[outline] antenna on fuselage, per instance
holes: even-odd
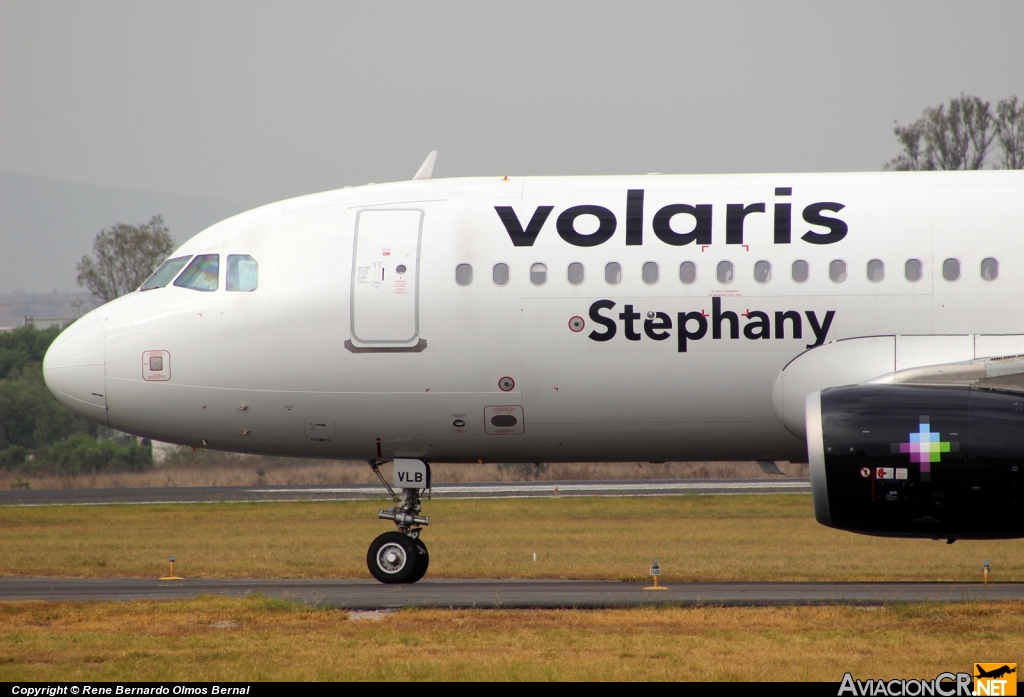
[[[432,150],[429,154],[421,166],[412,179],[415,180],[428,179],[432,178],[432,174],[438,150]]]

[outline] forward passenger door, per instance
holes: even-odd
[[[351,280],[351,341],[345,344],[352,351],[400,350],[421,350],[425,344],[419,337],[419,261],[424,211],[418,209],[362,210],[357,214]]]

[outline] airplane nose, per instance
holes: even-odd
[[[103,425],[108,425],[105,380],[105,333],[99,317],[93,310],[64,330],[52,343],[43,359],[43,373],[46,384],[57,400],[79,415]]]

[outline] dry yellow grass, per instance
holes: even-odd
[[[975,660],[1017,661],[1024,646],[1024,607],[1020,603],[892,606],[881,608],[825,607],[751,608],[658,608],[594,611],[400,611],[378,622],[349,620],[343,611],[304,607],[261,598],[237,599],[203,598],[192,601],[113,603],[0,603],[0,681],[200,680],[205,681],[328,680],[810,680],[839,681],[847,670],[858,678],[933,678],[942,671],[970,671]]]
[[[188,454],[168,459],[153,469],[145,472],[103,472],[64,476],[44,473],[28,474],[0,469],[0,489],[27,487],[34,490],[158,487],[331,485],[350,484],[378,484],[377,479],[365,462],[293,459],[199,451],[193,461]],[[431,466],[434,483],[520,481],[694,479],[743,479],[765,477],[755,462],[694,462],[632,463],[549,463],[538,469],[529,463],[521,465],[435,463]],[[807,464],[781,462],[777,464],[788,477],[807,477]],[[390,479],[390,465],[385,465],[383,470]]]
[[[644,498],[441,500],[424,502],[432,523],[422,535],[431,552],[430,578],[551,578],[640,580],[654,558],[661,562],[665,581],[699,580],[979,580],[982,561],[991,561],[994,581],[1024,580],[1024,540],[943,542],[865,537],[826,528],[815,523],[809,495],[691,496]],[[114,506],[0,507],[0,576],[151,577],[165,572],[168,555],[177,556],[177,572],[192,577],[368,577],[364,556],[370,540],[393,526],[375,518],[381,501]]]

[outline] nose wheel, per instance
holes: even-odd
[[[393,521],[399,530],[380,535],[371,544],[367,553],[367,566],[372,576],[380,582],[390,584],[415,583],[425,575],[429,564],[429,554],[425,545],[419,538],[421,527],[429,524],[429,517],[419,515],[421,509],[420,492],[429,487],[429,466],[420,460],[407,460],[397,459],[395,463],[395,484],[402,490],[399,496],[379,471],[380,462],[372,460],[369,464],[397,505],[381,510],[378,517]]]
[[[377,537],[371,544],[367,553],[367,564],[370,572],[379,582],[391,584],[414,583],[422,578],[426,572],[429,564],[429,554],[424,542],[401,532],[387,532]]]

